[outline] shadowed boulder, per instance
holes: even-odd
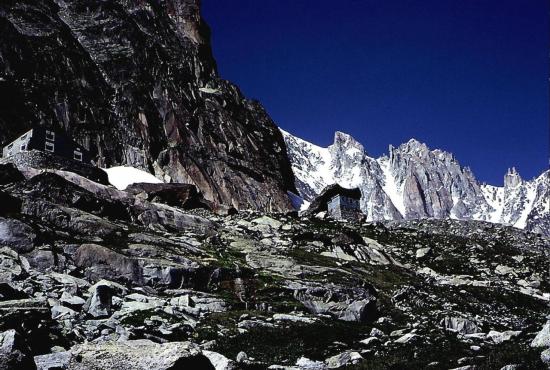
[[[77,249],[74,259],[75,265],[84,269],[84,273],[89,279],[94,280],[106,279],[110,280],[128,282],[136,284],[143,284],[142,270],[136,259],[130,258],[99,245],[91,244],[85,244]]]
[[[163,203],[172,206],[188,210],[189,209],[195,209],[199,208],[213,210],[214,206],[212,202],[206,201],[203,196],[198,190],[196,186],[189,184],[163,184],[141,183],[136,183],[127,187],[125,191],[129,193],[140,197],[151,202]]]
[[[13,219],[0,218],[0,247],[8,247],[19,253],[25,253],[33,250],[36,238],[36,234],[30,226],[20,221]]]
[[[25,180],[25,178],[17,168],[13,164],[9,163],[7,164],[0,164],[0,185],[4,185],[19,182]]]

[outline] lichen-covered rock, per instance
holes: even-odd
[[[289,285],[290,289],[294,289],[294,296],[298,300],[311,312],[317,314],[327,314],[344,321],[355,321],[360,322],[371,321],[375,319],[377,314],[376,303],[376,297],[368,291],[360,288],[348,289],[333,285],[321,286],[314,284],[305,284],[303,285],[294,283]]]
[[[72,356],[70,352],[58,352],[49,354],[36,356],[34,358],[35,365],[37,370],[57,370],[61,369],[66,370]]]

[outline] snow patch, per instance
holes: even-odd
[[[405,207],[404,202],[403,191],[397,185],[394,177],[391,171],[389,158],[383,157],[378,160],[378,162],[384,174],[384,184],[383,189],[390,199],[393,204],[403,217],[405,217]]]
[[[151,174],[142,170],[132,167],[118,166],[120,167],[113,167],[106,169],[102,169],[107,173],[109,182],[111,184],[120,190],[124,190],[130,185],[136,183],[153,183],[155,184],[163,182]]]
[[[298,210],[299,211],[303,211],[309,208],[310,204],[311,203],[307,201],[298,195],[297,195],[292,192],[288,191],[287,193],[294,209]]]
[[[362,151],[359,149],[354,147],[350,147],[352,148],[349,148],[345,151],[346,155],[350,156],[351,157],[356,156],[354,155],[362,154]]]

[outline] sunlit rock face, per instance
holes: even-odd
[[[148,170],[164,181],[190,183],[198,186],[208,200],[236,207],[278,211],[291,208],[286,192],[295,188],[282,136],[261,105],[245,98],[236,86],[219,78],[210,43],[210,31],[200,14],[200,0],[117,1],[81,0],[6,0],[0,4],[0,126],[0,142],[4,143],[31,127],[44,126],[64,130],[93,153],[96,164],[101,166],[128,165]]]

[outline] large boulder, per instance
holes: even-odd
[[[133,341],[117,342],[89,343],[74,346],[67,352],[56,353],[34,357],[38,370],[64,369],[69,370],[102,370],[106,369],[129,370],[156,370],[197,369],[211,370],[215,369],[210,361],[200,350],[198,346],[188,342],[177,342],[158,344],[148,340],[131,340]]]
[[[96,188],[106,187],[103,185],[89,181],[80,180],[78,184],[67,179],[75,179],[78,175],[70,176],[68,172],[59,171],[59,173],[49,172],[41,173],[23,182],[13,189],[14,193],[25,199],[39,199],[43,201],[47,201],[57,205],[76,209],[102,217],[117,220],[130,220],[131,217],[127,207],[121,200],[111,197],[109,193],[97,191]]]
[[[0,247],[0,282],[5,282],[10,283],[17,279],[23,277],[28,271],[29,266],[27,260],[19,256],[19,254],[12,249],[5,247]]]
[[[347,351],[329,358],[324,361],[329,369],[335,369],[354,365],[362,361],[363,357],[357,352]]]
[[[161,231],[184,231],[189,230],[208,234],[212,234],[220,226],[215,223],[205,218],[185,213],[177,208],[162,204],[145,202],[141,204],[137,203],[131,210],[137,215],[137,219],[140,223],[149,228]]]
[[[85,274],[89,279],[94,280],[105,279],[133,283],[139,285],[143,284],[143,277],[142,270],[137,259],[127,257],[100,245],[92,244],[84,244],[77,249],[74,258],[75,265],[83,269]]]
[[[0,218],[0,247],[8,247],[20,253],[26,253],[32,251],[35,245],[36,235],[32,227],[20,221],[14,219]]]
[[[53,370],[66,369],[71,359],[72,355],[70,352],[57,352],[53,353],[44,355],[36,356],[34,358],[35,365],[37,370]]]
[[[105,219],[81,210],[60,205],[51,202],[30,198],[23,200],[22,213],[31,216],[36,217],[56,228],[78,235],[87,236],[93,236],[102,238],[107,237],[115,237],[124,231],[121,227]]]
[[[163,203],[172,206],[184,209],[191,209],[200,208],[212,210],[214,205],[210,202],[206,201],[196,186],[189,184],[169,184],[161,183],[157,184],[149,183],[136,183],[128,186],[125,191],[129,193],[151,202]]]
[[[89,299],[86,303],[84,308],[88,314],[95,318],[101,318],[110,316],[112,312],[112,304],[113,290],[109,284],[103,284],[100,282],[90,288],[92,294]]]
[[[543,347],[550,348],[550,321],[548,321],[543,328],[537,335],[534,339],[531,344],[532,347]]]
[[[340,320],[347,321],[366,322],[376,319],[377,313],[376,304],[377,300],[374,294],[367,290],[362,288],[347,288],[341,287],[331,284],[324,285],[292,283],[288,287],[294,290],[294,297],[299,301],[311,312],[315,314],[328,314]]]

